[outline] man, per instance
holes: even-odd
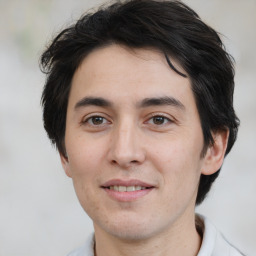
[[[130,255],[214,256],[243,255],[228,243],[209,221],[201,216],[195,216],[195,206],[202,202],[219,173],[225,155],[229,153],[235,141],[239,122],[233,108],[234,73],[232,58],[225,50],[221,40],[214,30],[202,22],[196,13],[183,3],[175,1],[133,0],[123,2],[119,2],[103,7],[94,13],[86,14],[73,25],[61,32],[43,54],[41,60],[42,69],[48,75],[42,98],[45,128],[51,140],[57,146],[63,167],[67,175],[72,178],[75,190],[81,205],[93,221],[95,233],[83,247],[71,253],[72,256],[93,255],[101,256]]]

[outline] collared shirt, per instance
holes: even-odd
[[[197,256],[245,256],[240,252],[232,245],[227,241],[221,233],[217,231],[216,227],[206,218],[200,215],[197,215],[197,219],[196,223],[198,231],[202,234],[203,238],[201,247],[199,252]],[[87,241],[84,246],[74,251],[66,256],[94,256],[94,235],[91,235]]]

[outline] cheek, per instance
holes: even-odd
[[[77,137],[69,137],[66,141],[66,145],[69,164],[69,171],[70,171],[76,193],[79,200],[84,209],[87,211],[87,207],[91,208],[92,207],[97,208],[98,204],[98,200],[95,194],[94,190],[98,183],[97,180],[103,170],[104,149],[103,145],[98,143],[94,139],[93,142],[90,138],[82,137],[83,136]]]
[[[195,167],[194,165],[199,163],[200,159],[201,147],[200,143],[194,143],[190,140],[178,139],[174,139],[167,141],[169,140],[162,141],[159,144],[154,142],[154,146],[149,152],[149,159],[153,159],[154,163],[155,163],[165,170],[171,169],[177,172],[182,172],[186,166],[188,166],[192,164],[191,169]]]
[[[72,175],[72,179],[74,188],[78,199],[81,205],[84,209],[90,216],[90,212],[96,212],[98,207],[100,199],[95,195],[95,190],[98,184],[97,181],[97,176],[99,175],[100,169],[98,165],[98,160],[93,158],[95,154],[90,150],[85,150],[82,152],[77,152],[76,156],[74,151],[72,155],[71,154],[70,161],[70,168]]]
[[[100,199],[99,197],[95,196],[95,191],[93,187],[90,185],[93,183],[89,176],[86,177],[87,180],[80,181],[82,179],[77,176],[73,178],[73,183],[76,194],[81,206],[88,215],[92,217],[93,215],[94,214],[98,212],[101,204]]]
[[[67,154],[69,161],[69,165],[73,176],[85,176],[90,175],[98,171],[99,167],[98,165],[102,160],[104,156],[103,148],[102,144],[98,143],[94,140],[93,140],[82,134],[82,136],[73,137],[69,137],[66,141]]]
[[[160,147],[154,147],[151,152],[153,163],[156,169],[160,172],[163,179],[164,186],[162,187],[172,190],[172,194],[177,194],[184,193],[188,190],[190,191],[194,189],[197,185],[199,180],[200,174],[201,158],[200,160],[201,147],[201,143],[192,143],[188,140],[172,140],[171,142],[167,142],[161,143]]]

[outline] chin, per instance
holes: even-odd
[[[113,230],[112,230],[108,233],[111,233],[111,235],[116,237],[122,240],[129,241],[138,241],[147,239],[151,237],[152,235],[152,230],[147,230],[147,228],[142,228],[138,229],[138,228],[123,229],[117,228],[119,229]]]
[[[110,221],[101,225],[101,229],[103,229],[109,234],[119,239],[129,241],[136,241],[148,239],[150,238],[159,231],[164,229],[164,226],[158,225],[154,225],[151,220],[147,220],[144,218],[143,220],[137,217],[134,221],[134,219],[123,218],[123,221],[120,220],[113,222]]]

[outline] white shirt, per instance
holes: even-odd
[[[240,252],[232,245],[225,239],[221,233],[217,231],[216,227],[206,218],[202,216],[197,215],[197,224],[201,230],[203,234],[203,238],[201,247],[199,252],[197,256],[245,256]],[[68,256],[94,256],[94,235],[91,235],[83,247],[79,248],[67,255]]]

